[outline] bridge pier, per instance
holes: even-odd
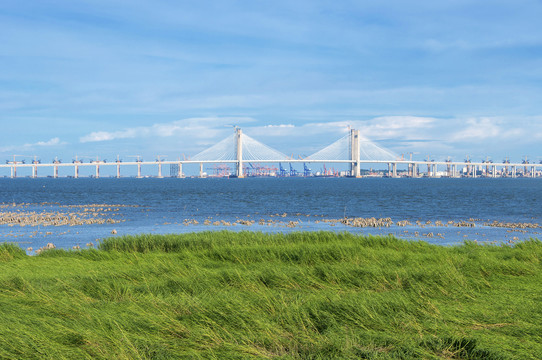
[[[492,177],[495,178],[497,177],[497,166],[495,165],[493,165],[492,170]]]
[[[177,176],[178,178],[182,178],[184,177],[183,175],[182,168],[182,164],[183,163],[179,162],[178,167],[178,172]]]
[[[203,176],[203,163],[200,163],[199,176],[201,179]]]
[[[99,166],[97,163],[96,168],[96,178],[99,178],[100,177]]]
[[[158,178],[162,178],[162,165],[160,161],[158,163]]]
[[[16,168],[15,166],[11,166],[10,168],[11,172],[11,178],[16,178]]]
[[[79,176],[79,166],[76,164],[74,167],[74,178],[76,178],[76,180]]]
[[[138,161],[137,168],[137,178],[141,178],[142,177],[141,172],[141,163],[142,162]]]
[[[55,165],[54,167],[53,176],[54,178],[58,178],[58,165]]]
[[[117,172],[116,177],[119,178],[120,178],[120,162],[117,162]]]
[[[37,178],[37,167],[35,164],[32,168],[32,178]]]
[[[516,172],[516,166],[512,166],[512,171],[511,169],[512,173],[512,178],[516,178],[517,173]]]
[[[395,178],[397,177],[397,163],[392,163],[392,177]]]

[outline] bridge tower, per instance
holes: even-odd
[[[243,169],[242,147],[242,131],[240,128],[236,128],[236,159],[237,163],[236,174],[237,178],[244,178]]]
[[[361,178],[360,171],[360,139],[359,130],[351,129],[350,134],[350,158],[351,162],[350,167],[350,174],[352,177]]]

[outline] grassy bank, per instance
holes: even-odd
[[[537,359],[542,357],[542,241],[532,240],[512,247],[482,246],[471,243],[456,247],[441,247],[421,242],[409,242],[389,237],[365,237],[348,234],[320,233],[265,234],[257,233],[209,232],[167,236],[147,235],[109,239],[101,243],[99,249],[76,251],[49,250],[31,258],[16,246],[0,245],[0,357],[5,358],[252,358],[317,359],[344,358],[393,359],[397,358],[500,359],[514,358]]]

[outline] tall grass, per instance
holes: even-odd
[[[16,244],[10,243],[1,243],[0,246],[0,262],[10,261],[10,260],[23,258],[26,256],[26,252]]]
[[[542,242],[531,240],[513,247],[470,244],[454,247],[441,247],[422,242],[410,242],[390,237],[377,237],[323,232],[317,233],[266,234],[249,232],[207,232],[181,235],[146,235],[105,239],[97,250],[67,251],[59,250],[45,251],[37,257],[29,257],[11,245],[0,245],[0,282],[0,357],[5,358],[218,358],[252,358],[321,359],[335,358],[408,359],[413,358],[498,359],[515,358],[536,359],[542,357],[542,309],[539,305],[542,294]]]

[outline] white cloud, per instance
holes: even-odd
[[[28,143],[21,145],[7,146],[0,148],[0,152],[20,151],[24,151],[33,149],[39,147],[52,147],[60,145],[64,145],[68,143],[64,142],[61,142],[60,138],[56,137],[54,137],[49,140],[45,141],[40,141],[33,143]]]
[[[438,119],[427,117],[403,116],[390,116],[388,117],[378,117],[366,122],[357,122],[355,123],[364,135],[370,138],[398,138],[408,139],[424,137],[423,134],[427,133],[429,129],[433,127]]]
[[[189,136],[194,139],[206,139],[215,137],[218,132],[222,132],[227,127],[234,127],[236,124],[249,123],[254,120],[247,117],[208,117],[204,118],[191,118],[175,121],[168,123],[159,123],[144,127],[127,128],[122,130],[110,132],[104,131],[93,132],[83,136],[79,139],[81,143],[110,141],[112,140],[133,138],[154,137]]]
[[[264,128],[294,128],[295,126],[291,124],[282,124],[278,125],[265,125]]]
[[[411,139],[429,138],[429,130],[434,127],[438,120],[434,118],[426,117],[402,116],[391,116],[387,117],[379,117],[368,120],[334,121],[309,123],[297,128],[300,134],[310,135],[329,134],[336,134],[338,136],[347,132],[349,128],[360,130],[362,135],[369,139],[376,140],[392,138]]]
[[[539,117],[523,118],[493,117],[463,117],[445,118],[414,116],[385,116],[362,120],[317,121],[301,124],[294,122],[261,123],[246,117],[212,117],[192,118],[112,131],[98,131],[87,134],[80,138],[80,143],[87,143],[95,149],[102,148],[108,150],[122,145],[113,142],[120,139],[137,139],[121,146],[139,146],[143,149],[163,154],[195,154],[220,141],[233,132],[233,126],[237,125],[243,128],[244,133],[271,147],[288,154],[292,153],[303,155],[311,154],[332,143],[347,134],[349,128],[360,130],[362,136],[398,154],[408,154],[413,153],[415,158],[430,156],[439,159],[444,159],[450,156],[454,158],[470,154],[474,156],[489,155],[499,156],[503,153],[508,156],[515,147],[535,146],[538,134],[542,134],[542,122]],[[525,137],[526,129],[532,129],[532,136]],[[52,139],[45,143],[55,143]]]
[[[466,119],[467,127],[455,133],[450,137],[450,141],[454,142],[465,141],[470,141],[481,140],[489,138],[496,138],[502,135],[502,130],[499,125],[499,121],[495,119],[487,118],[481,118],[477,119],[476,118],[472,119]]]
[[[141,136],[144,131],[145,133],[146,128],[133,128],[127,129],[121,131],[111,132],[101,131],[93,132],[84,136],[80,138],[80,142],[84,143],[87,142],[96,142],[113,140],[118,139],[132,138],[136,137]]]
[[[26,144],[23,146],[27,147],[44,146],[51,146],[60,145],[61,143],[59,138],[57,137],[56,137],[46,141],[39,141],[33,144]]]

